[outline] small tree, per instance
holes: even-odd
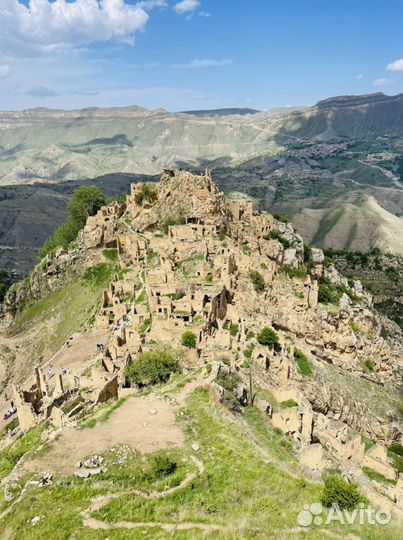
[[[155,202],[158,196],[157,191],[155,187],[149,184],[143,184],[140,188],[140,190],[136,193],[135,197],[135,201],[137,205],[141,206],[143,203],[145,201],[149,203]]]
[[[154,350],[141,353],[137,355],[132,363],[125,368],[125,375],[132,385],[137,385],[140,387],[147,386],[159,383],[167,382],[171,374],[181,371],[178,355],[171,349],[160,347]]]
[[[68,204],[68,218],[66,222],[60,226],[46,242],[40,252],[40,257],[44,257],[45,255],[59,247],[67,248],[70,243],[76,238],[78,233],[84,226],[88,217],[96,214],[101,207],[106,204],[106,198],[102,191],[97,186],[82,186],[75,191]]]
[[[277,333],[271,328],[266,327],[261,330],[257,336],[257,339],[260,344],[268,347],[272,350],[275,346],[279,345],[279,339]]]
[[[188,348],[195,348],[196,346],[197,338],[196,334],[190,331],[187,331],[182,334],[181,343],[184,346]]]
[[[96,186],[82,186],[77,190],[75,191],[68,204],[69,216],[72,221],[80,228],[84,226],[88,217],[96,214],[100,208],[106,204],[106,198],[103,192]]]
[[[251,280],[253,284],[254,288],[256,292],[262,292],[265,288],[266,285],[263,277],[258,271],[254,270],[253,270],[249,272],[249,277]]]

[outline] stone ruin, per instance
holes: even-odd
[[[245,197],[226,199],[215,185],[209,171],[202,175],[193,175],[185,171],[165,170],[159,184],[153,185],[152,200],[139,202],[144,183],[133,184],[125,204],[106,207],[89,219],[79,239],[85,249],[116,248],[120,270],[103,294],[101,307],[96,323],[108,337],[100,357],[102,368],[102,387],[92,399],[95,403],[118,396],[118,389],[125,385],[124,369],[139,352],[153,350],[160,342],[177,347],[185,330],[196,334],[196,348],[188,351],[185,361],[192,366],[221,362],[224,357],[231,369],[241,373],[247,358],[254,368],[254,383],[270,392],[271,399],[257,400],[256,404],[267,416],[269,422],[297,444],[301,462],[307,469],[320,474],[329,456],[359,477],[362,467],[368,467],[389,479],[402,483],[387,457],[386,445],[403,439],[403,428],[381,436],[376,424],[370,421],[364,432],[379,443],[366,452],[360,415],[350,417],[348,423],[316,405],[315,397],[322,390],[316,381],[304,380],[295,361],[295,349],[301,348],[314,366],[324,362],[348,371],[355,376],[369,379],[363,365],[370,350],[377,360],[377,371],[370,376],[376,383],[393,388],[401,383],[402,355],[381,338],[373,323],[372,299],[357,281],[351,287],[333,268],[326,267],[322,250],[312,248],[310,272],[298,274],[305,264],[303,239],[295,232],[291,224],[276,220],[272,215],[254,210],[251,200]],[[60,425],[67,418],[62,405],[79,392],[79,381],[68,387],[62,379],[51,392],[42,371],[38,367],[35,385],[26,390],[14,389],[21,429],[27,429],[45,417],[50,417]],[[345,286],[360,302],[353,305],[348,295],[343,295],[337,316],[326,313],[318,303],[318,281],[323,275],[332,283]],[[275,328],[280,344],[271,349],[256,342],[255,336],[265,326]],[[266,283],[263,291],[256,292],[248,274],[257,269]],[[352,322],[362,325],[362,333],[358,338],[352,328]],[[242,401],[249,390],[246,383],[239,391]],[[395,492],[389,491],[387,497],[401,501]],[[275,404],[286,402],[291,404],[283,409]],[[371,332],[376,335],[376,340],[364,337]]]

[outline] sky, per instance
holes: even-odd
[[[162,108],[173,111],[230,107],[247,107],[262,110],[278,107],[310,105],[330,96],[382,92],[392,95],[402,91],[403,60],[402,53],[403,0],[0,0],[0,110],[17,110],[34,107],[75,109],[93,106],[103,107],[137,105],[153,109]]]

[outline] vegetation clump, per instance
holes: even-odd
[[[307,276],[307,270],[305,266],[304,266],[300,268],[294,268],[288,265],[284,265],[280,267],[280,272],[284,273],[290,277],[293,278],[291,277],[303,278]]]
[[[155,187],[149,184],[143,184],[140,189],[135,195],[135,202],[138,206],[142,206],[144,202],[152,203],[155,202],[158,196],[157,191]]]
[[[277,334],[272,328],[266,327],[261,330],[257,336],[257,341],[262,345],[266,346],[271,349],[279,345],[279,339]]]
[[[256,292],[262,292],[265,290],[266,284],[262,274],[255,270],[251,270],[249,273],[249,277],[251,280],[253,285]]]
[[[294,358],[302,375],[308,377],[312,375],[313,371],[311,362],[309,361],[307,357],[300,349],[296,348],[294,351]]]
[[[319,302],[325,304],[333,304],[338,305],[341,297],[345,294],[354,302],[358,300],[357,296],[354,294],[350,288],[343,284],[341,285],[336,285],[332,284],[328,278],[322,278],[319,284],[318,299]]]
[[[189,348],[193,348],[193,350],[196,346],[197,341],[197,337],[196,334],[190,331],[187,331],[182,334],[181,340],[181,344],[186,347]]]
[[[170,349],[160,347],[154,350],[145,352],[138,354],[132,362],[125,369],[125,375],[130,384],[143,387],[167,382],[172,373],[181,373],[181,368],[177,352]]]
[[[266,240],[274,239],[277,240],[283,245],[284,249],[288,249],[288,248],[292,247],[292,243],[288,239],[283,236],[281,232],[277,229],[272,229],[268,234],[263,237]]]
[[[238,373],[232,371],[228,371],[220,370],[216,380],[217,384],[223,388],[223,392],[220,399],[221,403],[225,405],[229,409],[234,412],[237,412],[241,410],[240,402],[235,395],[235,390],[242,380]]]
[[[147,476],[152,479],[160,479],[172,475],[176,471],[178,467],[178,463],[171,457],[165,453],[159,453],[152,456],[150,460],[150,465],[149,470]]]
[[[325,477],[324,482],[321,499],[322,504],[327,507],[337,506],[341,509],[351,510],[358,506],[358,504],[364,500],[358,489],[357,483],[350,483],[339,474],[332,474]]]

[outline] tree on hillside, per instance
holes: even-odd
[[[78,233],[84,226],[88,217],[96,214],[101,207],[106,204],[106,198],[103,192],[97,186],[82,186],[75,191],[68,204],[68,217],[65,223],[60,226],[55,232],[46,242],[40,252],[40,258],[60,247],[66,248],[76,238]]]
[[[102,206],[106,204],[106,198],[103,192],[97,186],[82,186],[77,190],[75,191],[68,204],[69,217],[75,224],[80,225],[80,229],[84,226],[88,217],[95,215]]]

